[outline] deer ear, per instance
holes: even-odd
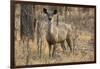
[[[47,13],[47,9],[43,8],[43,12],[46,13]]]
[[[57,10],[54,10],[54,14],[57,14]]]

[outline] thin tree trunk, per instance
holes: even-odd
[[[22,46],[26,47],[24,49],[26,50],[27,54],[24,53],[26,58],[26,63],[24,64],[29,64],[30,55],[30,51],[29,40],[32,39],[33,39],[33,27],[32,29],[33,24],[32,17],[33,19],[32,13],[33,15],[32,11],[33,12],[32,8],[33,10],[33,6],[31,5],[26,4],[22,4],[21,7],[21,37],[23,42],[27,42],[22,44],[25,44]]]

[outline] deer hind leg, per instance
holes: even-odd
[[[65,46],[66,39],[65,41],[61,42],[61,47],[63,50],[63,52],[66,52],[66,44]]]
[[[68,37],[66,40],[71,52],[73,52],[73,39],[72,41],[71,37]]]
[[[52,47],[53,51],[52,49],[52,58],[54,56],[56,48],[57,45],[55,43]]]

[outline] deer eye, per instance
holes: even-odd
[[[57,14],[57,9],[56,11],[55,9],[53,14]]]
[[[46,13],[47,13],[47,9],[43,8],[43,12]]]

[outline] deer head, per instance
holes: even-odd
[[[54,15],[57,14],[57,10],[53,10],[52,12],[52,10],[48,10],[45,8],[43,8],[43,12],[47,15],[48,20],[51,21]]]

